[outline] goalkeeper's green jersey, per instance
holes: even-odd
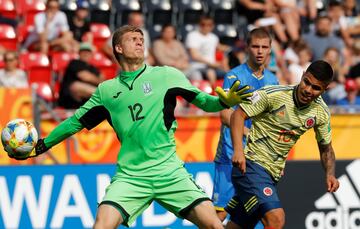
[[[253,123],[248,138],[247,144],[244,150],[245,156],[248,159],[254,161],[262,166],[272,175],[275,180],[279,180],[281,172],[284,168],[286,159],[290,150],[300,137],[303,134],[310,128],[314,128],[317,141],[321,144],[327,144],[331,142],[330,114],[328,108],[320,96],[312,102],[304,107],[300,107],[295,95],[296,91],[296,87],[292,86],[268,86],[255,92],[251,99],[253,104],[240,104],[240,106],[248,116],[252,118]]]
[[[118,138],[121,142],[121,148],[118,155],[117,166],[117,171],[123,173],[133,176],[150,176],[163,175],[171,172],[183,166],[183,162],[177,157],[174,133],[177,127],[177,123],[174,116],[174,111],[176,103],[176,97],[180,96],[204,110],[210,112],[220,111],[226,107],[218,98],[201,91],[190,83],[183,73],[176,69],[171,67],[154,67],[145,65],[135,72],[123,72],[118,77],[104,82],[99,85],[96,91],[86,103],[75,112],[75,117],[85,128],[90,129],[94,127],[107,118],[116,133]],[[46,145],[50,147],[58,142],[58,140],[52,140],[57,136],[51,135],[46,139]],[[75,125],[66,125],[70,128]],[[65,129],[63,124],[64,131],[70,131]]]

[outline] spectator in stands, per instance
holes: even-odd
[[[79,107],[85,103],[91,96],[95,92],[97,85],[103,81],[104,77],[100,73],[100,72],[97,68],[90,64],[91,59],[93,54],[93,49],[94,49],[90,43],[81,43],[79,49],[79,59],[71,60],[65,71],[63,80],[61,85],[58,104],[61,106],[68,109],[75,109]]]
[[[280,19],[281,19],[285,29],[291,41],[296,41],[299,39],[300,35],[300,15],[297,6],[297,1],[295,0],[273,0],[274,3],[277,8],[277,12],[279,13]]]
[[[349,74],[348,72],[347,79],[351,79],[355,80],[355,81],[359,89],[360,87],[360,62],[358,62],[358,63],[350,67]],[[359,51],[360,53],[360,49],[359,47]]]
[[[299,11],[300,16],[311,22],[311,21],[315,20],[315,19],[317,15],[317,10],[316,1],[310,0],[298,0],[297,6]]]
[[[184,46],[181,42],[176,39],[176,30],[174,26],[170,24],[162,26],[161,34],[160,38],[154,41],[153,46],[153,52],[156,65],[165,65],[174,67],[186,73],[188,69],[189,65],[189,59],[188,55]]]
[[[346,17],[359,17],[360,10],[358,7],[357,9],[356,0],[343,0],[342,3],[343,3],[344,13]]]
[[[345,24],[347,32],[349,33],[352,38],[358,38],[360,35],[360,13],[359,9],[356,8],[356,1],[354,0],[344,0],[342,1],[343,11],[344,9]]]
[[[336,104],[339,105],[360,105],[360,96],[358,95],[359,89],[354,79],[347,79],[345,85],[345,90],[347,94],[345,98],[338,100]]]
[[[324,55],[326,49],[330,47],[334,47],[338,50],[343,50],[345,47],[343,40],[341,38],[337,37],[332,33],[331,19],[327,14],[323,14],[319,16],[318,16],[315,22],[315,30],[308,33],[303,36],[304,39],[311,48],[313,55],[313,60],[317,60],[322,58]]]
[[[145,62],[150,65],[154,64],[154,58],[151,52],[151,40],[148,32],[145,27],[144,16],[141,12],[135,11],[128,14],[128,24],[131,25],[138,27],[142,30],[144,35],[145,55]],[[116,61],[113,56],[112,42],[112,38],[111,36],[105,44],[102,50],[106,56],[107,55],[110,58]]]
[[[344,74],[341,63],[340,56],[340,51],[333,47],[330,47],[326,49],[324,54],[323,59],[331,65],[333,69],[334,74],[333,81],[328,85],[328,89],[327,90],[323,95],[323,97],[325,101],[328,105],[335,104],[337,100],[344,98],[346,94],[344,86],[345,80]]]
[[[73,36],[76,41],[81,42],[85,39],[87,40],[86,41],[91,43],[92,41],[92,37],[90,31],[89,10],[89,2],[85,1],[78,1],[76,10],[73,17],[72,18],[69,22],[70,31],[73,33]],[[84,36],[86,33],[86,38]]]
[[[26,88],[30,85],[28,85],[28,81],[26,73],[21,69],[18,68],[18,65],[19,61],[17,53],[13,51],[9,51],[4,54],[4,59],[5,65],[3,69],[0,69],[0,87],[21,88]]]
[[[205,16],[201,16],[199,23],[199,29],[189,32],[186,38],[185,43],[186,48],[188,49],[191,57],[189,79],[202,79],[204,75],[207,80],[209,80],[210,84],[214,87],[218,77],[220,78],[224,76],[226,71],[229,69],[223,69],[222,63],[216,62],[216,49],[225,50],[223,49],[227,49],[219,43],[219,37],[212,32],[214,27],[214,22],[212,18],[204,15]]]
[[[311,50],[309,46],[305,44],[298,47],[297,46],[296,52],[298,56],[298,61],[291,61],[291,62],[288,67],[290,74],[289,84],[293,85],[299,83],[303,74],[309,66],[311,64],[312,54]]]
[[[72,34],[69,30],[69,25],[65,13],[59,10],[59,0],[47,0],[46,5],[46,11],[38,13],[35,17],[35,29],[29,36],[25,42],[24,47],[26,49],[30,48],[41,52],[47,54],[49,50],[59,50],[68,52],[75,51],[76,45],[74,45],[74,40]]]
[[[245,15],[248,24],[257,27],[271,27],[274,31],[277,37],[281,43],[287,43],[288,39],[282,24],[279,16],[276,11],[276,8],[272,1],[264,0],[238,0],[238,4],[237,8],[239,15]]]
[[[345,44],[349,47],[351,47],[353,43],[353,40],[349,32],[348,27],[348,23],[346,19],[344,10],[343,6],[341,2],[337,0],[333,0],[329,2],[328,10],[328,14],[331,19],[332,24],[332,28],[335,35],[340,37],[344,40]]]

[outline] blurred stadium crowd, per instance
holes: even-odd
[[[51,90],[51,96],[47,98],[52,104],[75,109],[90,95],[101,81],[113,77],[121,70],[112,58],[111,33],[118,27],[124,24],[132,24],[142,27],[145,32],[146,62],[152,65],[171,65],[183,71],[194,84],[209,93],[213,93],[213,87],[221,85],[224,75],[227,71],[246,60],[246,33],[254,27],[266,27],[274,36],[271,57],[268,61],[268,68],[276,74],[281,84],[297,84],[305,70],[312,60],[323,59],[329,62],[335,70],[335,79],[324,97],[328,105],[360,105],[360,0],[354,0],[127,0],[0,0],[0,87],[28,87],[33,83],[48,85]],[[80,83],[73,84],[74,80]]]

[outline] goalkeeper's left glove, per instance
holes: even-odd
[[[46,146],[44,140],[46,139],[39,139],[37,142],[36,146],[34,148],[31,152],[30,154],[25,157],[17,157],[16,155],[8,154],[9,156],[10,157],[17,160],[25,160],[29,158],[35,157],[45,152],[51,148],[49,148]]]
[[[246,91],[250,89],[250,86],[246,85],[238,89],[240,83],[239,79],[233,83],[233,84],[230,89],[227,93],[220,87],[216,87],[215,91],[218,95],[221,101],[227,105],[227,106],[232,107],[240,103],[246,103],[250,104],[251,102],[249,98],[251,97],[253,93],[251,92],[247,92],[246,94]]]

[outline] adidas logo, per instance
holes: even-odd
[[[334,193],[327,193],[325,194],[315,201],[314,205],[319,211],[310,212],[305,219],[305,224],[307,229],[360,229],[360,178],[359,174],[360,168],[360,159],[354,161],[346,167],[346,174],[343,175],[338,179],[340,183],[340,188]]]

